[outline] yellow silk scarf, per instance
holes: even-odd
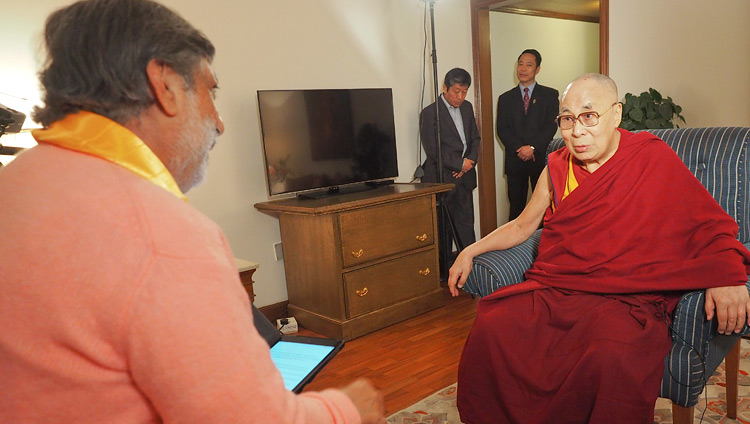
[[[103,116],[85,111],[80,111],[53,123],[47,129],[35,130],[31,133],[39,143],[45,143],[95,156],[117,164],[146,179],[172,193],[183,200],[188,201],[170,173],[161,161],[139,137],[123,126]]]
[[[575,177],[573,167],[573,158],[572,153],[569,158],[569,166],[567,179],[563,195],[561,200],[565,199],[570,193],[578,187],[578,183]]]

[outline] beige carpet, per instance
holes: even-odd
[[[701,416],[705,424],[745,423],[750,424],[750,341],[743,339],[740,363],[739,386],[738,419],[733,420],[726,417],[725,383],[725,376],[723,363],[710,379],[704,392],[696,408],[695,422],[699,424]],[[456,383],[439,391],[419,402],[389,417],[387,421],[390,424],[461,424],[456,406]],[[654,418],[654,424],[672,424],[670,400],[659,398],[656,404]]]

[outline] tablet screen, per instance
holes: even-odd
[[[334,346],[293,342],[281,340],[276,343],[271,349],[271,356],[272,360],[281,373],[283,378],[286,389],[293,390],[312,372],[316,369],[326,357],[330,353],[334,350]]]

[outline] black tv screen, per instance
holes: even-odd
[[[258,91],[258,99],[268,192],[270,196],[320,189],[335,189],[343,185],[384,180],[398,176],[392,90],[387,88],[369,89],[265,90]]]

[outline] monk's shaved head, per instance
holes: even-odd
[[[618,101],[618,91],[616,83],[609,77],[605,75],[597,73],[588,73],[578,77],[569,84],[563,93],[562,98],[564,100],[572,86],[584,83],[593,83],[597,85],[597,90],[604,96],[614,102]]]

